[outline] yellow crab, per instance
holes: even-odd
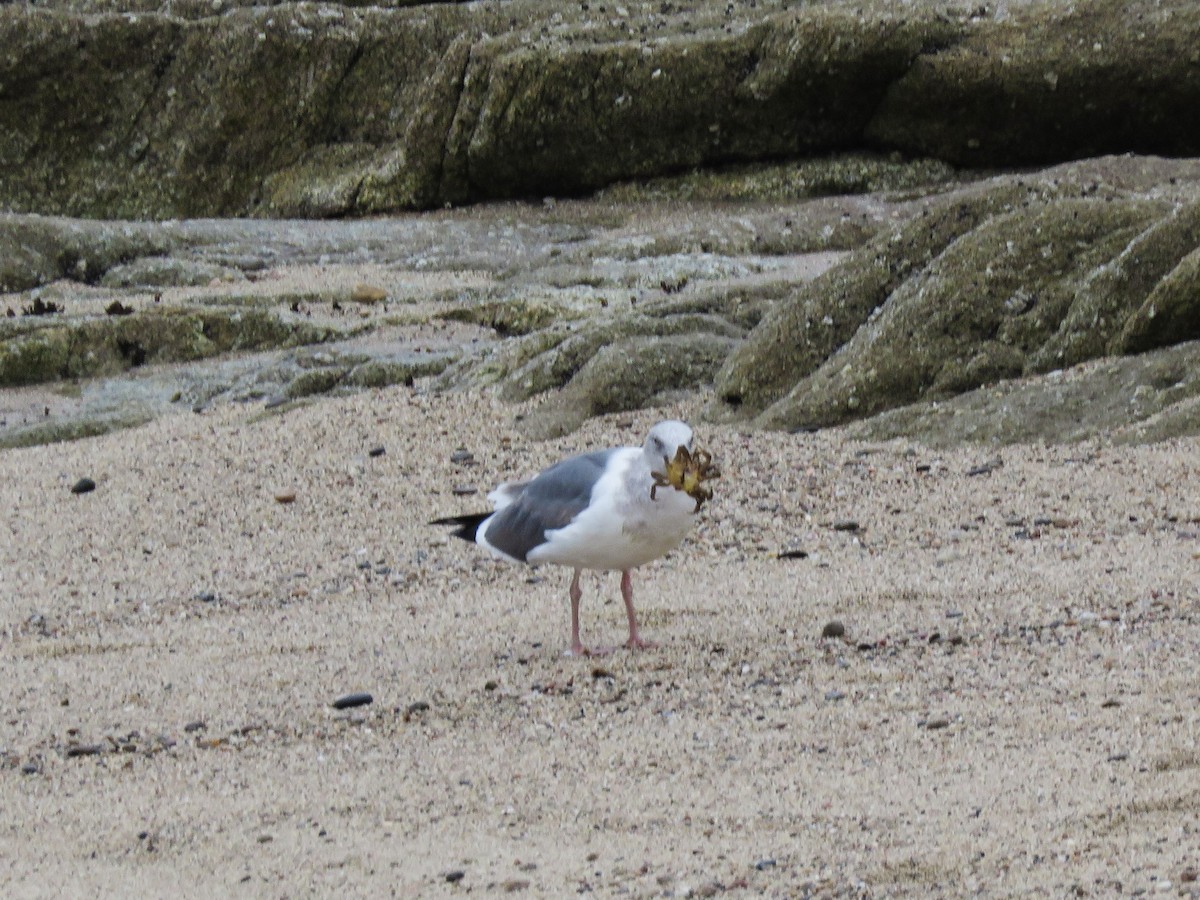
[[[721,473],[712,462],[712,455],[702,449],[691,453],[685,447],[679,446],[673,460],[664,455],[665,473],[652,472],[654,482],[650,490],[651,499],[656,499],[656,491],[658,487],[670,486],[687,494],[696,501],[694,512],[698,512],[704,501],[713,499],[712,489],[704,486],[704,482],[719,478]]]

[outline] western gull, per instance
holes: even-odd
[[[679,545],[694,524],[701,500],[667,483],[668,463],[681,449],[691,454],[693,430],[683,421],[667,420],[654,424],[641,447],[620,447],[584,453],[561,460],[528,481],[501,484],[487,496],[494,511],[435,519],[431,524],[458,526],[452,535],[479,544],[499,558],[534,565],[550,563],[574,568],[569,590],[571,605],[571,655],[590,655],[579,636],[580,576],[583,569],[621,571],[622,595],[628,622],[627,648],[642,649],[656,646],[640,636],[633,602],[631,570],[662,556]]]

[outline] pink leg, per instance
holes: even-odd
[[[633,601],[633,593],[631,577],[631,573],[628,569],[622,571],[621,589],[627,615],[629,630],[629,636],[626,646],[632,649],[648,649],[658,646],[654,643],[644,640],[639,637]]]
[[[579,633],[579,612],[582,593],[579,582],[581,570],[576,567],[569,589],[569,594],[571,602],[571,623],[572,631],[569,655],[582,656],[589,654],[587,650],[581,643]]]

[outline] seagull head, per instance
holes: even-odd
[[[693,444],[693,431],[687,424],[678,420],[664,420],[653,426],[647,436],[643,449],[652,472],[664,473],[664,459],[668,460],[673,459],[679,447],[685,447],[690,454]]]

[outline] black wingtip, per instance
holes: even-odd
[[[453,525],[458,527],[451,534],[456,537],[472,543],[476,542],[476,535],[480,524],[493,514],[488,512],[454,516],[436,519],[429,522],[430,525]]]

